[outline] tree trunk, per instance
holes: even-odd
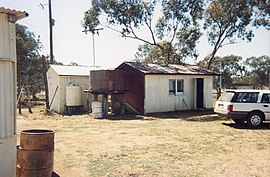
[[[270,89],[270,68],[268,68],[268,79],[269,91]]]
[[[21,105],[21,97],[20,99],[21,95],[22,89],[21,81],[20,83],[21,79],[19,79],[18,86],[18,94],[17,95],[18,103],[17,107],[18,105],[19,114],[21,115],[22,114]]]
[[[27,74],[26,80],[26,84],[27,96],[28,100],[27,104],[29,112],[30,113],[32,114],[33,113],[31,109],[30,95],[28,84],[28,81],[29,77]]]
[[[19,98],[18,107],[20,116],[21,114],[22,116],[21,103],[21,98]]]
[[[44,55],[42,55],[43,67],[43,77],[44,83],[45,93],[46,107],[49,111],[50,108],[49,103],[49,96],[48,87],[48,83],[46,74],[47,70],[46,63],[46,59]]]
[[[207,69],[210,70],[212,62],[214,58],[217,51],[217,50],[215,47],[213,51],[211,54],[211,56],[208,63]]]

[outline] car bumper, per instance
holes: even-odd
[[[219,116],[224,117],[226,117],[234,119],[242,120],[246,120],[247,116],[248,116],[248,112],[236,112],[232,111],[234,112],[222,113],[216,112]]]

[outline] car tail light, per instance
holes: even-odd
[[[234,111],[233,110],[233,105],[228,105],[227,107],[227,111],[230,112]]]

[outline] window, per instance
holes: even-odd
[[[181,80],[177,80],[177,93],[183,93],[184,91],[184,81],[182,78]]]
[[[264,103],[270,103],[270,94],[264,94],[263,93],[261,102]]]
[[[232,99],[234,95],[234,92],[226,92],[217,100],[221,101],[225,101],[230,102]]]
[[[237,94],[235,98],[235,101],[233,102],[237,102],[252,103],[256,103],[258,98],[258,94],[260,93],[245,92],[241,92]]]
[[[175,94],[176,86],[176,81],[172,79],[169,79],[169,95],[174,95]]]
[[[175,95],[179,93],[183,93],[184,91],[184,80],[182,79],[176,79],[178,80],[174,79],[169,79],[169,95]]]

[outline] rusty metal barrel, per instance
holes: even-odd
[[[51,177],[53,172],[54,158],[54,131],[50,130],[34,129],[29,130],[25,130],[21,132],[20,143],[17,149],[17,177]]]

